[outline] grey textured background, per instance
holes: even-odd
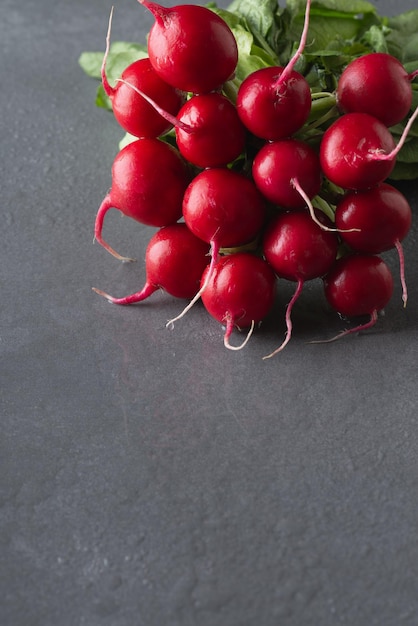
[[[294,338],[283,353],[269,362],[260,359],[276,345],[283,332],[283,309],[295,286],[284,284],[275,310],[241,353],[224,350],[221,327],[198,306],[170,332],[164,323],[181,310],[178,302],[160,292],[138,307],[113,307],[91,291],[92,285],[121,296],[140,288],[144,279],[143,253],[152,230],[109,212],[104,229],[112,246],[139,259],[136,265],[121,265],[92,240],[95,212],[110,183],[110,168],[122,133],[110,115],[94,106],[96,83],[84,75],[76,62],[82,50],[102,50],[111,3],[100,0],[2,0],[0,7],[1,89],[0,93],[1,199],[1,417],[0,466],[1,494],[0,623],[5,626],[410,626],[418,624],[418,458],[417,388],[418,278],[416,223],[405,243],[409,304],[403,311],[399,286],[378,325],[368,333],[328,345],[308,345],[309,340],[337,332],[341,322],[325,306],[318,283],[307,284],[294,314]],[[143,41],[152,21],[149,13],[132,0],[117,2],[111,38]],[[394,14],[417,4],[405,1],[376,3],[380,12]],[[417,186],[402,185],[417,215]],[[385,255],[396,272],[396,254]]]

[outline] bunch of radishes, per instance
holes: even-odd
[[[158,289],[190,302],[170,324],[183,316],[200,297],[209,314],[225,326],[224,343],[230,349],[243,348],[254,328],[271,311],[280,279],[297,282],[296,290],[286,309],[286,333],[284,341],[267,358],[281,351],[291,338],[291,311],[306,281],[321,278],[328,302],[339,314],[348,318],[366,316],[368,320],[340,333],[337,337],[372,326],[393,294],[392,273],[380,254],[392,248],[398,249],[404,304],[408,300],[401,243],[411,227],[411,208],[402,193],[386,181],[418,111],[412,114],[397,146],[388,127],[406,119],[412,106],[412,81],[418,73],[408,74],[400,62],[389,54],[369,53],[349,63],[340,78],[336,94],[340,114],[327,128],[318,147],[301,136],[311,110],[311,91],[305,77],[294,69],[308,38],[310,0],[306,4],[305,22],[298,50],[285,67],[267,67],[253,72],[241,84],[234,102],[226,96],[223,87],[233,77],[239,53],[232,30],[218,14],[203,6],[183,4],[168,9],[148,0],[139,0],[156,18],[148,37],[148,58],[131,63],[112,88],[106,78],[106,60],[109,49],[110,19],[101,80],[119,124],[136,139],[121,149],[112,166],[112,184],[97,213],[94,238],[118,259],[128,262],[102,238],[103,219],[111,207],[143,224],[157,228],[146,249],[146,283],[139,292],[117,299],[101,291],[94,290],[116,304],[130,304],[142,301]],[[234,347],[229,341],[234,328],[249,329],[244,342]]]

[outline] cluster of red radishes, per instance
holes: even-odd
[[[327,300],[345,318],[367,316],[367,321],[340,333],[337,337],[372,326],[393,294],[393,277],[380,253],[397,247],[405,305],[407,297],[401,242],[411,227],[411,208],[402,193],[386,182],[395,164],[396,157],[418,112],[413,113],[397,146],[388,127],[405,119],[412,105],[412,81],[418,73],[408,74],[400,62],[389,54],[371,53],[352,61],[341,75],[336,94],[340,114],[324,133],[318,150],[297,135],[309,118],[312,103],[309,83],[294,68],[307,40],[310,4],[307,0],[305,23],[298,50],[285,67],[268,67],[255,71],[241,83],[235,103],[225,96],[221,88],[233,76],[238,60],[237,44],[231,29],[217,13],[199,5],[180,5],[168,9],[148,0],[139,1],[154,14],[155,22],[148,35],[148,57],[131,64],[112,88],[106,77],[106,58],[109,50],[110,22],[102,68],[102,84],[111,101],[115,118],[126,131],[137,138],[122,149],[113,162],[111,187],[97,213],[94,238],[117,258],[127,262],[101,237],[105,213],[112,207],[143,224],[157,228],[146,249],[146,283],[139,292],[117,299],[99,290],[94,290],[116,304],[130,304],[142,301],[158,289],[190,302],[170,324],[182,317],[200,297],[209,314],[225,326],[224,343],[230,349],[243,348],[253,329],[271,310],[280,278],[298,283],[294,294],[286,309],[286,338],[267,358],[282,350],[292,336],[291,312],[306,280],[322,278]],[[232,346],[229,339],[234,328],[250,328],[242,345]],[[162,137],[174,128],[175,145]],[[322,199],[328,194],[334,203]]]

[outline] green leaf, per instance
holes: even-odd
[[[129,42],[118,41],[111,44],[106,64],[106,73],[110,83],[120,76],[124,69],[133,62],[141,58],[146,58],[148,54],[146,45]],[[101,80],[101,67],[103,60],[104,52],[92,52],[86,51],[81,54],[78,60],[80,66],[87,75],[96,79]]]
[[[263,37],[267,37],[270,30],[274,24],[274,17],[277,6],[277,0],[234,0],[228,7],[228,12],[237,13],[245,18],[250,28],[260,33]]]
[[[237,42],[239,55],[243,54],[248,55],[251,53],[251,49],[253,45],[254,39],[253,35],[240,24],[231,28]]]
[[[398,181],[404,180],[405,181],[418,179],[418,163],[406,163],[399,161],[397,161],[393,171],[392,172],[389,177],[391,180]]]
[[[369,2],[361,0],[353,0],[349,2],[346,0],[314,0],[312,3],[310,15],[325,15],[333,17],[343,18],[347,16],[353,16],[361,14],[376,13],[376,8]],[[293,14],[305,13],[306,0],[287,0],[286,5]]]
[[[83,52],[80,56],[78,60],[80,66],[87,75],[93,78],[100,80],[101,76],[101,67],[103,59],[103,53],[99,52]]]
[[[269,65],[264,59],[254,54],[242,54],[239,58],[235,73],[236,78],[241,82],[250,74],[255,71],[264,67],[268,67]]]
[[[95,103],[97,107],[103,108],[107,110],[112,111],[112,104],[110,99],[107,95],[101,83],[97,88],[96,93],[96,99]]]
[[[388,53],[388,46],[386,40],[386,35],[388,34],[388,30],[384,26],[372,25],[363,35],[362,40],[375,52]]]
[[[400,162],[414,164],[418,171],[418,138],[414,137],[413,139],[412,137],[406,141],[399,152],[397,157],[397,161]]]

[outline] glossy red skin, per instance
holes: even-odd
[[[382,183],[371,189],[359,192],[348,192],[338,204],[335,213],[335,223],[337,228],[341,230],[340,236],[355,251],[377,254],[393,248],[397,241],[402,241],[409,231],[412,221],[412,213],[410,205],[404,195],[389,183]],[[355,227],[358,231],[347,232]]]
[[[136,140],[123,148],[115,158],[112,168],[112,184],[110,193],[112,205],[126,215],[139,222],[150,226],[161,227],[178,221],[182,213],[182,201],[184,192],[189,182],[189,172],[178,151],[170,145],[158,139],[145,138]]]
[[[183,206],[183,214],[185,222],[194,234],[209,243],[215,241],[221,247],[232,247],[244,244],[255,238],[263,226],[266,212],[264,199],[251,180],[236,172],[227,168],[214,168],[202,171],[192,180],[184,195]]]
[[[139,94],[131,87],[121,82],[116,82],[114,89],[110,96],[115,117],[124,130],[136,137],[144,137],[148,138],[157,137],[167,132],[173,125],[166,120]],[[142,91],[156,102],[160,106],[171,114],[176,115],[185,101],[185,97],[183,93],[164,82],[153,69],[149,59],[145,58],[134,62],[122,73],[121,78]]]
[[[382,310],[393,296],[393,278],[389,268],[379,256],[359,253],[339,258],[324,279],[324,286],[326,299],[333,308],[342,315],[349,317],[354,317],[369,314]]]
[[[156,19],[148,35],[148,54],[155,71],[169,84],[183,91],[199,94],[210,92],[218,88],[233,75],[238,59],[238,50],[235,38],[230,28],[222,18],[206,7],[195,5],[180,5],[170,8],[160,7],[154,3],[143,2],[153,13]]]
[[[147,282],[162,289],[174,297],[189,299],[195,295],[199,288],[201,277],[208,263],[209,246],[193,234],[184,223],[177,223],[161,229],[155,233],[149,242],[146,252],[146,262]]]
[[[224,166],[235,160],[245,148],[246,130],[239,118],[234,104],[227,98],[221,94],[213,93],[194,96],[187,101],[178,113],[178,119],[193,128],[193,132],[187,132],[177,125],[176,130],[177,147],[184,158],[193,164],[201,168]]]
[[[266,229],[262,245],[264,256],[279,277],[293,281],[308,280],[322,276],[327,273],[335,261],[338,248],[338,238],[335,232],[325,230],[316,224],[307,210],[302,209],[280,214],[274,217]],[[316,216],[327,226],[333,225],[323,213],[317,211]]]
[[[286,139],[277,141],[266,143],[255,156],[252,168],[252,172],[255,183],[259,190],[269,201],[282,207],[291,209],[305,207],[305,201],[291,183],[292,178],[297,178],[301,187],[310,199],[319,193],[322,180],[322,174],[318,155],[311,146],[301,140],[293,139]]]
[[[338,107],[344,112],[363,112],[374,116],[389,127],[400,122],[407,116],[412,104],[412,86],[407,72],[400,61],[387,53],[370,53],[355,59],[345,68],[339,80],[336,93]]]
[[[276,283],[276,277],[270,266],[261,258],[249,253],[237,253],[221,257],[217,263],[208,284],[201,295],[202,301],[209,314],[221,323],[225,323],[228,319],[233,320],[234,324],[242,328],[250,326],[253,321],[257,323],[265,317],[272,307],[274,302]],[[209,266],[202,275],[201,283],[203,286]]]
[[[297,72],[293,71],[283,85],[276,88],[275,84],[284,70],[284,67],[266,67],[252,73],[244,79],[239,88],[237,96],[237,108],[239,116],[247,129],[257,137],[272,141],[289,137],[302,127],[308,118],[311,108],[311,95],[309,85],[303,76]]]
[[[395,142],[390,132],[384,124],[371,115],[364,113],[348,113],[338,118],[324,133],[320,147],[320,162],[324,175],[337,185],[346,189],[354,189],[359,190],[369,188],[385,180],[391,173],[395,165],[395,157],[389,160],[378,160],[370,158],[376,152],[390,153],[395,148]]]

